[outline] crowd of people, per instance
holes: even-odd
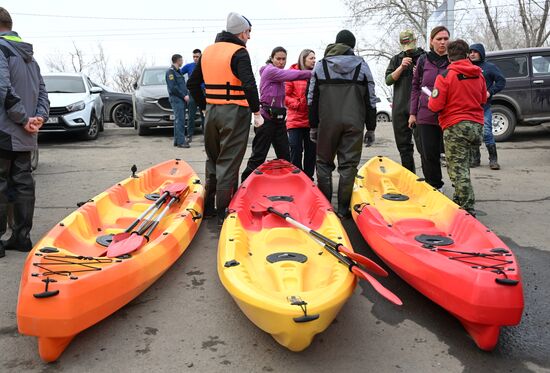
[[[239,171],[246,151],[251,121],[254,126],[252,153],[240,178],[241,183],[265,160],[272,145],[277,157],[293,163],[311,177],[330,202],[333,193],[332,174],[338,163],[337,214],[342,218],[349,217],[352,188],[361,157],[363,137],[368,146],[375,141],[376,117],[375,83],[368,63],[354,53],[356,39],[352,32],[343,29],[326,48],[323,57],[317,60],[314,50],[304,48],[295,64],[286,70],[287,52],[282,46],[274,48],[267,62],[260,70],[259,91],[246,45],[251,36],[252,24],[246,17],[233,12],[228,15],[226,27],[204,51],[194,49],[192,63],[183,65],[183,56],[174,54],[166,76],[169,99],[174,112],[174,146],[188,148],[194,133],[194,119],[198,110],[203,122],[206,159],[204,217],[217,217],[219,224],[223,223],[230,202],[239,182]],[[391,58],[385,76],[386,85],[393,85],[393,130],[402,165],[415,174],[414,143],[420,156],[423,175],[429,184],[440,191],[443,186],[441,153],[446,153],[447,169],[454,188],[454,201],[475,217],[474,198],[469,169],[480,164],[480,145],[483,140],[488,150],[491,169],[499,169],[495,143],[492,136],[490,102],[492,96],[504,87],[506,81],[496,66],[485,61],[485,50],[482,44],[467,45],[462,39],[450,41],[451,36],[447,28],[439,26],[431,30],[429,52],[417,47],[415,34],[408,29],[399,34],[401,52]],[[24,42],[12,28],[12,19],[6,9],[0,7],[0,164],[0,237],[6,232],[9,205],[14,206],[12,237],[0,243],[0,258],[9,250],[29,251],[32,247],[30,237],[34,208],[34,182],[31,172],[30,151],[37,147],[37,131],[48,118],[49,104],[46,89],[32,51],[32,45]],[[190,114],[186,126],[186,108]]]

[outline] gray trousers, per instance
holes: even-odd
[[[337,197],[338,201],[338,208],[337,212],[343,215],[347,215],[349,211],[354,180],[361,157],[364,123],[359,123],[351,124],[328,122],[320,121],[318,132],[316,167],[317,174],[318,187],[330,202],[332,197],[332,173],[336,167],[334,161],[337,156],[338,164],[339,181]]]
[[[238,182],[239,170],[245,153],[248,141],[251,119],[251,112],[249,108],[231,104],[229,105],[207,105],[204,130],[205,149],[207,157],[205,170],[206,178],[205,187],[206,191],[205,204],[205,212],[214,210],[214,201],[220,218],[224,215]]]

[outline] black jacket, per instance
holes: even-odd
[[[248,102],[251,112],[257,112],[260,108],[260,103],[256,81],[252,69],[250,57],[246,49],[239,49],[233,56],[231,62],[231,69],[233,73],[242,83],[244,94]],[[204,82],[201,64],[200,58],[192,74],[187,83],[187,87],[198,105],[203,111],[206,107],[206,99],[201,86]],[[234,35],[225,31],[223,31],[216,36],[215,42],[228,42],[244,46],[246,45]]]
[[[486,82],[487,91],[491,94],[487,103],[489,104],[492,97],[497,93],[504,89],[506,85],[506,80],[504,76],[498,67],[494,64],[486,61],[485,47],[481,44],[473,44],[470,46],[470,50],[476,50],[480,55],[481,59],[478,61],[473,61],[473,63],[481,68]]]
[[[385,73],[386,80],[386,85],[390,86],[393,85],[392,116],[395,117],[398,113],[409,114],[410,98],[412,88],[413,68],[415,67],[419,57],[424,53],[424,49],[418,48],[411,52],[405,51],[393,56],[390,61]],[[413,59],[413,63],[406,69],[402,72],[398,80],[394,80],[391,75],[401,64],[404,57],[410,57]]]

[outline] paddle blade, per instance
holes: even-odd
[[[107,257],[116,257],[128,254],[140,248],[147,242],[146,238],[135,233],[124,239],[119,241],[111,244],[108,248],[107,253]]]
[[[109,248],[110,247],[117,242],[127,239],[132,234],[129,232],[123,232],[113,235],[111,243],[109,244]]]
[[[356,266],[351,267],[351,272],[358,277],[363,279],[370,283],[373,288],[381,295],[389,301],[397,305],[401,305],[403,304],[399,297],[398,297],[392,292],[386,288],[381,284],[373,277],[366,272],[362,270]]]
[[[368,258],[360,254],[354,252],[344,246],[340,245],[338,247],[338,251],[346,255],[351,259],[365,267],[368,270],[380,276],[387,277],[388,275],[387,271],[385,270],[376,263]]]
[[[163,193],[168,192],[171,196],[175,196],[180,194],[187,190],[189,188],[187,184],[183,183],[173,183],[166,186],[160,190],[160,194],[162,195]]]

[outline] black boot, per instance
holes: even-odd
[[[217,220],[218,225],[222,225],[224,220],[227,215],[227,209],[231,201],[232,197],[232,190],[218,190],[216,193]]]
[[[489,163],[490,169],[494,170],[498,170],[500,169],[500,165],[498,164],[497,155],[496,144],[491,144],[493,145],[487,145],[487,149],[489,154]]]
[[[8,206],[5,204],[0,204],[0,238],[5,233],[8,217]],[[5,251],[4,247],[3,242],[0,242],[0,258],[4,257],[5,255]]]
[[[30,237],[30,233],[32,228],[34,209],[34,199],[29,199],[27,200],[16,200],[13,204],[14,222],[11,237],[7,240],[2,242],[2,245],[5,250],[15,250],[23,252],[27,252],[31,250],[33,246]]]
[[[479,146],[474,146],[476,147],[471,148],[470,153],[470,167],[473,168],[480,166],[480,162],[481,158],[480,150]]]

